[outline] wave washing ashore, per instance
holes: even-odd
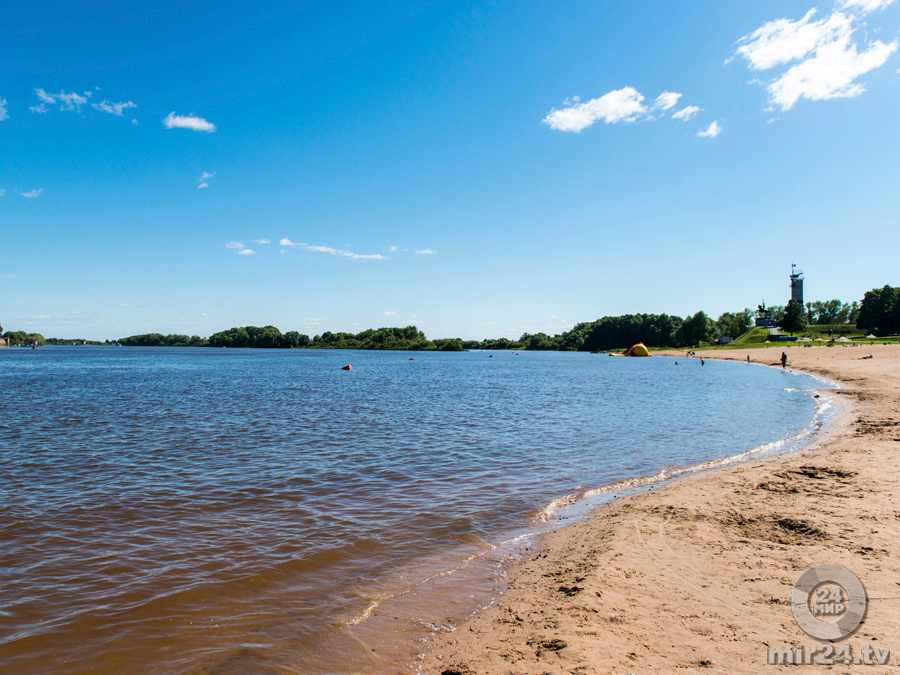
[[[670,359],[608,359],[587,354],[527,353],[410,354],[58,348],[4,352],[0,365],[0,387],[9,394],[0,422],[0,462],[4,478],[0,508],[0,659],[4,673],[156,672],[389,673],[415,669],[429,638],[458,624],[504,588],[507,566],[534,546],[534,535],[584,514],[588,508],[647,480],[745,459],[734,455],[751,449],[770,454],[804,442],[820,423],[810,377],[739,364],[689,362],[675,367]],[[355,370],[340,371],[349,357]]]
[[[896,459],[900,438],[900,347],[874,345],[863,348],[842,347],[788,348],[789,367],[840,382],[842,388],[828,392],[842,408],[826,429],[801,451],[701,474],[613,502],[586,520],[543,536],[538,550],[530,553],[510,573],[508,587],[498,601],[456,630],[439,636],[420,667],[423,674],[468,675],[472,674],[690,672],[757,673],[783,670],[769,663],[788,652],[826,659],[800,669],[821,672],[829,654],[882,662],[871,672],[895,672],[900,654],[896,626],[900,618],[900,506],[895,499],[900,472]],[[792,589],[807,569],[832,562],[850,570],[861,580],[868,595],[868,611],[859,630],[842,642],[824,644],[804,633],[792,615]],[[761,362],[780,368],[780,350],[704,352],[707,367],[717,359]]]

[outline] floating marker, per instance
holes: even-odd
[[[344,366],[341,369],[343,370],[352,371],[353,369],[352,365],[349,364]]]

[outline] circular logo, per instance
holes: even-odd
[[[800,628],[812,638],[823,641],[840,641],[852,635],[862,625],[867,609],[867,596],[863,584],[855,574],[846,568],[837,564],[825,563],[814,567],[803,573],[794,585],[791,596],[791,606],[793,617]]]

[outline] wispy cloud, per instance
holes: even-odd
[[[105,100],[100,103],[91,104],[93,108],[99,111],[104,112],[118,116],[123,116],[123,109],[137,108],[136,104],[131,101],[115,103]]]
[[[52,317],[48,315],[31,315],[29,320],[50,320]]]
[[[204,172],[201,173],[199,180],[198,189],[204,189],[209,187],[208,181],[215,176],[215,173]]]
[[[252,243],[262,245],[271,244],[270,240],[266,239],[258,239],[256,240],[252,240]]]
[[[433,255],[437,254],[437,251],[429,248],[424,249],[415,251],[416,256],[417,255]]]
[[[682,94],[674,92],[670,92],[666,91],[659,95],[655,101],[652,107],[655,110],[659,110],[666,111],[675,106]]]
[[[785,18],[770,21],[739,40],[735,55],[743,58],[751,70],[762,71],[780,67],[788,67],[782,73],[765,83],[771,108],[790,109],[802,98],[813,100],[857,97],[865,91],[864,85],[857,81],[861,76],[883,65],[900,44],[896,39],[887,45],[879,39],[862,45],[854,41],[854,34],[863,19],[852,12],[835,11],[819,20],[813,20],[817,9],[812,9],[796,22]],[[855,8],[864,13],[885,7],[894,0],[849,0],[840,7],[850,10]]]
[[[163,123],[167,129],[180,128],[201,132],[206,132],[211,133],[216,131],[216,125],[202,118],[192,114],[188,115],[177,115],[172,111],[168,116],[164,118]]]
[[[395,245],[393,245],[389,247],[388,252],[392,252],[391,253],[400,251],[400,247]]]
[[[340,256],[355,259],[380,260],[385,260],[386,258],[380,254],[360,254],[349,251],[337,249],[330,247],[293,242],[287,238],[281,238],[278,244],[283,247],[298,248],[311,252],[324,253],[330,255]]]
[[[633,122],[646,115],[646,109],[643,104],[644,96],[631,86],[608,93],[600,97],[583,102],[577,96],[566,101],[563,109],[553,109],[542,121],[553,129],[577,133],[601,120],[606,124],[622,122]]]
[[[688,121],[697,115],[703,109],[696,106],[691,105],[673,113],[671,118],[681,121]]]
[[[6,191],[5,190],[5,189],[0,188],[0,196],[4,196]]]
[[[7,100],[3,98],[0,98],[0,122],[9,118],[7,104]]]
[[[2,274],[0,277],[11,279],[18,279],[20,275],[10,274]]]
[[[624,122],[631,123],[646,120],[656,120],[676,106],[683,94],[665,90],[649,106],[644,103],[645,98],[635,87],[626,87],[609,92],[600,97],[583,102],[576,96],[564,101],[564,108],[554,109],[541,121],[555,130],[573,132],[577,133],[599,121],[609,124]],[[684,115],[693,116],[702,109],[695,106],[689,106],[671,115],[676,119],[685,119]],[[692,113],[684,113],[689,109]]]
[[[26,192],[17,192],[20,196],[31,199],[35,198],[41,195],[44,189],[33,189]]]
[[[244,245],[240,242],[236,241],[232,241],[225,244],[226,247],[232,249],[243,249]]]
[[[708,138],[715,138],[721,133],[722,129],[717,121],[713,121],[705,130],[698,131],[696,135],[699,137]]]
[[[390,316],[396,316],[396,312],[394,311],[385,311],[384,310],[383,315],[387,317]]]
[[[882,10],[894,2],[896,0],[846,0],[841,6],[842,9],[848,9],[857,8],[864,12],[871,12],[877,10]]]
[[[48,112],[47,105],[54,105],[59,104],[61,111],[69,111],[80,112],[81,106],[87,103],[88,98],[91,96],[91,92],[84,92],[83,95],[73,92],[66,92],[63,90],[56,94],[49,94],[41,88],[38,88],[34,90],[41,103],[36,106],[31,106],[29,109],[33,112],[41,114]]]
[[[238,251],[238,255],[250,256],[251,255],[256,255],[256,252],[251,249],[247,248],[242,250]]]

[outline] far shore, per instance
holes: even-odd
[[[780,368],[781,350],[788,355],[788,366],[841,383],[840,390],[821,390],[842,407],[827,429],[802,451],[696,475],[618,500],[597,510],[591,518],[543,536],[539,549],[512,569],[507,590],[495,603],[453,631],[439,636],[420,665],[426,675],[686,672],[755,673],[785,670],[766,663],[767,649],[819,644],[800,630],[791,613],[791,589],[802,573],[820,563],[836,563],[853,571],[865,585],[869,599],[867,618],[856,634],[846,640],[856,657],[864,646],[893,650],[888,666],[862,667],[867,672],[897,671],[900,660],[900,642],[896,628],[900,619],[900,467],[894,457],[900,450],[900,345],[867,344],[862,348],[827,346],[703,351],[687,359],[684,349],[655,353],[674,357],[685,367],[701,367],[700,358],[756,362]],[[821,672],[822,666],[800,666],[804,672]]]

